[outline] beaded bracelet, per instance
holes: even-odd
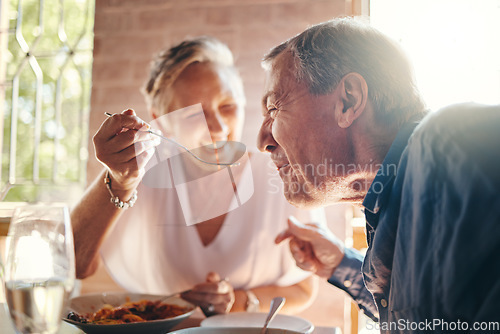
[[[111,196],[110,201],[112,203],[118,208],[121,209],[127,209],[133,207],[137,199],[137,190],[134,190],[130,199],[126,202],[123,201],[119,199],[119,197],[114,195],[111,189],[111,179],[109,174],[109,170],[108,170],[105,175],[104,182]]]

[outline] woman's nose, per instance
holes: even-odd
[[[207,117],[207,124],[212,138],[218,140],[223,139],[227,139],[227,137],[229,133],[229,128],[224,119],[217,113],[211,113],[211,115]]]

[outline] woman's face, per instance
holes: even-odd
[[[189,106],[200,104],[203,110],[203,116],[198,108],[198,117],[193,112],[193,108],[188,108],[184,116],[172,118],[169,126],[173,136],[184,145],[190,148],[202,147],[216,143],[220,145],[227,141],[240,141],[244,117],[242,97],[238,95],[238,90],[235,85],[235,74],[217,64],[206,62],[201,63],[197,62],[189,65],[179,76],[169,91],[171,95],[168,111],[170,113]]]

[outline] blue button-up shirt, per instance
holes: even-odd
[[[362,266],[364,282],[373,295],[379,312],[381,332],[395,333],[450,332],[456,330],[491,333],[500,333],[500,215],[500,106],[490,107],[469,104],[448,107],[426,117],[420,124],[408,123],[401,128],[363,202],[367,223],[368,250]],[[346,276],[359,278],[359,263],[351,253],[346,253],[346,257],[329,281],[345,290],[354,297],[365,294],[361,290],[351,291],[340,283]]]

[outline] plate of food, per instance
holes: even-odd
[[[175,296],[170,297],[157,295],[116,292],[114,293],[90,294],[72,298],[69,303],[67,311],[63,320],[68,323],[77,327],[88,334],[133,334],[146,333],[151,334],[164,333],[190,316],[195,311],[195,305]]]
[[[201,327],[233,327],[231,328],[240,327],[257,327],[261,328],[264,324],[268,313],[250,312],[235,312],[232,313],[216,315],[205,319],[201,322]],[[307,320],[296,316],[280,314],[277,314],[269,325],[269,328],[273,328],[293,331],[301,333],[311,333],[314,329],[314,325]]]

